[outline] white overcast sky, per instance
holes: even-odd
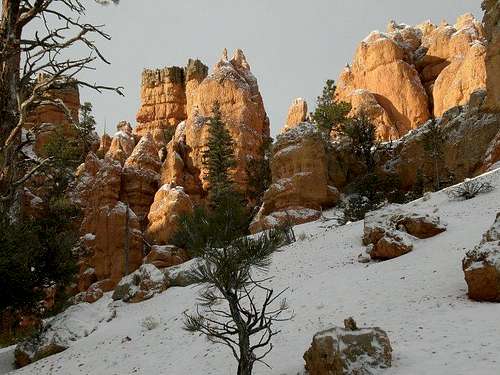
[[[276,135],[282,126],[290,103],[296,97],[305,97],[311,109],[327,78],[336,78],[346,63],[351,61],[357,44],[372,30],[385,30],[389,20],[413,24],[429,19],[435,23],[445,19],[452,24],[461,13],[470,12],[481,19],[480,0],[306,0],[121,0],[120,5],[104,7],[89,5],[88,17],[92,22],[106,24],[106,30],[112,37],[111,41],[99,45],[111,62],[110,66],[99,65],[89,78],[102,83],[124,86],[126,98],[108,93],[101,95],[82,89],[81,100],[93,102],[99,133],[103,131],[105,119],[108,133],[114,133],[116,122],[127,119],[135,127],[135,115],[139,106],[140,78],[142,69],[175,65],[184,66],[188,58],[199,58],[211,68],[226,47],[230,53],[236,48],[243,49],[257,79],[271,123],[271,134]]]

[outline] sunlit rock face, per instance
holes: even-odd
[[[288,221],[298,224],[318,219],[322,208],[332,206],[339,200],[339,191],[333,186],[330,165],[331,159],[329,155],[332,151],[325,136],[314,124],[303,123],[278,136],[274,146],[271,165],[272,177],[272,184],[264,195],[262,207],[251,225],[251,231],[256,232],[270,228]]]
[[[486,83],[487,91],[487,98],[485,108],[490,111],[500,112],[500,28],[500,0],[483,0],[482,7],[485,12],[483,20],[486,37],[488,41],[488,46],[486,56],[486,67],[487,79]]]
[[[371,117],[377,127],[377,134],[380,139],[394,139],[402,137],[409,131],[421,125],[431,118],[442,116],[447,110],[456,106],[467,104],[472,93],[486,87],[489,72],[486,66],[488,43],[483,25],[470,14],[465,14],[457,19],[454,25],[445,24],[435,25],[428,21],[415,26],[411,26],[390,22],[385,33],[375,31],[362,41],[356,51],[352,65],[345,68],[337,81],[336,99],[352,103],[351,116],[363,111]]]
[[[296,98],[293,102],[289,108],[286,121],[284,126],[281,131],[282,133],[297,126],[301,123],[307,121],[308,111],[308,106],[306,101],[302,98]]]

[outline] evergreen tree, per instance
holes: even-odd
[[[219,103],[217,101],[213,104],[212,111],[212,115],[208,122],[209,132],[206,148],[203,152],[203,164],[207,171],[207,179],[210,185],[210,201],[215,204],[221,195],[229,193],[233,190],[233,182],[230,173],[230,169],[236,166],[232,139],[226,125],[223,121]]]
[[[248,178],[248,182],[249,190],[248,194],[250,199],[254,201],[257,207],[261,205],[264,193],[269,187],[271,183],[271,171],[270,164],[273,138],[267,137],[263,142],[260,149],[261,158],[248,160],[246,170]]]
[[[381,144],[376,137],[376,128],[374,124],[364,112],[361,112],[355,117],[346,121],[338,128],[339,134],[347,137],[350,143],[350,146],[353,153],[365,166],[368,173],[373,173],[375,166],[375,154]]]
[[[252,269],[267,270],[271,262],[271,256],[285,240],[282,231],[271,231],[255,239],[239,238],[224,246],[208,243],[201,255],[203,265],[192,271],[190,276],[198,284],[206,286],[200,294],[199,301],[195,314],[185,314],[185,329],[191,332],[203,333],[211,342],[228,346],[238,363],[237,375],[251,375],[256,362],[266,363],[262,360],[272,349],[272,337],[279,333],[274,327],[276,323],[291,319],[283,314],[288,308],[285,299],[279,300],[285,289],[278,293],[265,286],[266,279],[252,277]],[[258,301],[256,294],[262,294],[262,303]]]
[[[82,160],[85,158],[91,147],[94,134],[95,134],[95,127],[96,123],[95,119],[92,114],[92,105],[90,102],[86,102],[80,106],[80,117],[77,128],[82,145]]]
[[[440,173],[443,168],[443,146],[446,140],[446,137],[441,128],[436,121],[431,121],[427,128],[427,132],[423,136],[423,146],[424,150],[428,156],[429,160],[432,164],[433,176],[429,179],[431,179],[434,191],[440,190],[443,186],[445,182],[441,173]]]
[[[328,134],[339,125],[343,124],[346,120],[347,116],[351,109],[351,105],[345,102],[337,102],[334,98],[336,87],[333,80],[327,80],[325,87],[323,89],[322,95],[317,98],[317,105],[315,111],[311,114],[311,118],[316,125]]]

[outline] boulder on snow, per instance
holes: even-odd
[[[169,285],[165,278],[164,274],[156,267],[152,264],[143,264],[139,269],[132,273],[123,277],[116,287],[112,296],[113,300],[121,300],[133,303],[144,301],[154,296],[155,294],[160,293],[167,289]]]
[[[162,270],[165,276],[165,278],[169,286],[174,286],[183,287],[191,285],[195,283],[195,281],[192,275],[192,272],[201,266],[202,262],[199,258],[194,258],[194,259],[179,265],[166,268]]]
[[[344,321],[345,328],[335,327],[315,334],[310,348],[305,353],[303,357],[306,363],[305,367],[310,375],[326,375],[371,374],[373,369],[387,368],[391,366],[392,354],[392,350],[389,339],[385,331],[377,327],[357,329],[355,322],[351,318]]]
[[[153,245],[149,254],[144,258],[143,263],[146,264],[152,264],[158,268],[163,268],[175,266],[183,263],[189,260],[189,256],[185,250],[172,245],[166,245],[162,246],[158,245]]]
[[[397,205],[392,205],[385,209],[367,214],[364,223],[363,245],[369,246],[368,251],[372,259],[391,259],[407,253],[413,250],[413,240],[422,239],[432,237],[446,230],[446,226],[441,222],[439,216],[424,215],[403,210],[401,206]]]
[[[390,259],[398,257],[407,253],[413,250],[413,246],[412,237],[406,233],[398,230],[391,230],[384,233],[383,237],[378,240],[369,251],[370,257],[373,259]]]
[[[462,262],[462,265],[468,287],[468,292],[469,298],[480,301],[500,302],[500,214],[499,212],[493,225],[484,235],[482,240],[479,245],[472,250],[468,252]]]

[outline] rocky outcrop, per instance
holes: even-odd
[[[428,22],[415,26],[411,26],[390,22],[386,33],[373,32],[361,42],[356,52],[352,66],[348,66],[340,75],[336,95],[338,99],[352,104],[352,116],[364,110],[377,126],[378,137],[382,139],[394,139],[402,137],[409,131],[421,125],[431,118],[440,116],[449,109],[459,105],[467,104],[472,93],[486,86],[488,71],[485,63],[488,45],[482,25],[470,13],[458,18],[454,26],[443,22],[439,27]]]
[[[427,94],[419,78],[417,70],[412,65],[407,52],[391,35],[378,32],[373,32],[361,43],[356,52],[352,66],[346,68],[339,77],[337,91],[337,98],[342,101],[349,101],[353,91],[360,89],[366,90],[374,96],[377,102],[386,111],[389,123],[379,124],[377,131],[379,137],[395,134],[398,138],[425,121],[430,117]],[[359,107],[355,110],[365,109]]]
[[[168,244],[177,228],[177,221],[182,214],[187,214],[193,211],[193,204],[190,198],[184,191],[182,187],[177,187],[166,184],[159,189],[155,196],[149,212],[148,219],[149,223],[145,233],[147,240],[153,244]]]
[[[458,182],[478,174],[484,169],[484,162],[488,154],[488,150],[492,150],[493,155],[490,160],[489,165],[495,164],[496,159],[492,143],[500,129],[500,114],[488,114],[480,111],[484,98],[484,90],[472,94],[469,105],[461,107],[456,107],[446,112],[441,119],[432,120],[441,134],[443,141],[440,147],[441,156],[437,165],[441,179],[446,179],[452,171],[454,181]],[[435,175],[435,167],[426,148],[426,139],[433,136],[430,129],[433,123],[430,121],[417,130],[410,133],[394,144],[389,159],[381,161],[381,171],[385,173],[391,173],[398,176],[402,189],[411,190],[422,176],[429,178]]]
[[[486,86],[488,95],[485,105],[485,110],[496,112],[500,112],[500,76],[499,72],[500,60],[500,1],[496,0],[484,0],[482,3],[482,7],[485,12],[483,20],[486,37],[488,41],[488,48],[486,56],[486,67],[487,77]]]
[[[385,209],[367,214],[365,218],[364,225],[363,244],[367,246],[367,252],[372,259],[377,259],[386,260],[401,256],[413,250],[413,242],[419,239],[423,239],[432,237],[446,230],[446,226],[441,223],[438,216],[424,215],[403,210],[401,206],[397,205],[393,205]]]
[[[287,118],[284,126],[281,132],[284,132],[306,121],[308,116],[308,109],[307,102],[302,98],[296,98],[293,102],[288,111]]]
[[[96,154],[99,158],[103,158],[106,154],[108,151],[110,147],[112,142],[112,138],[106,133],[104,133],[101,137],[99,147],[96,153]]]
[[[303,123],[278,136],[274,146],[271,162],[272,184],[264,195],[263,204],[251,225],[251,232],[256,232],[290,221],[296,224],[302,223],[319,218],[321,209],[332,206],[339,200],[339,193],[331,181],[329,166],[329,155],[332,151],[328,140],[316,126],[308,123]]]
[[[194,258],[186,262],[175,266],[168,267],[162,270],[169,285],[173,287],[174,286],[183,287],[195,284],[196,280],[193,275],[193,271],[195,271],[203,265],[203,261],[199,258]]]
[[[493,225],[483,236],[483,238],[479,245],[472,250],[468,252],[462,262],[462,265],[468,287],[468,294],[470,299],[482,301],[500,302],[500,214],[499,212]]]
[[[151,134],[147,133],[140,140],[129,157],[126,160],[122,172],[122,188],[121,199],[129,204],[131,208],[143,223],[146,218],[159,184],[161,165],[158,154],[158,150]]]
[[[44,146],[56,131],[60,131],[64,136],[71,137],[76,137],[76,130],[65,112],[58,106],[49,104],[45,104],[36,107],[30,112],[27,119],[23,125],[27,129],[31,129],[37,127],[34,149],[38,155],[42,155]],[[61,89],[48,90],[47,95],[51,100],[61,100],[67,108],[73,120],[77,121],[79,116],[80,102],[79,88],[76,82]],[[47,80],[47,76],[41,73],[37,78],[38,83]]]
[[[98,281],[108,279],[115,285],[126,273],[136,269],[141,265],[143,256],[143,239],[139,220],[135,213],[124,203],[119,201],[112,205],[107,205],[91,209],[86,214],[82,226],[81,232],[86,233],[82,238],[84,247],[90,255],[80,260],[80,274],[85,273],[88,268],[93,268]],[[126,249],[128,246],[128,255]]]
[[[154,296],[155,294],[160,293],[167,289],[168,287],[165,277],[161,271],[152,264],[144,264],[136,271],[122,278],[116,287],[112,296],[113,300],[122,300],[126,302],[135,303],[146,300]]]
[[[196,202],[203,200],[209,188],[203,163],[203,152],[207,143],[208,131],[207,120],[211,116],[214,103],[219,102],[223,120],[226,124],[234,142],[237,165],[231,173],[239,189],[245,194],[248,188],[246,165],[249,159],[258,159],[263,157],[261,144],[269,137],[269,123],[256,79],[250,71],[250,67],[242,51],[238,49],[230,60],[227,56],[227,51],[207,77],[208,69],[198,60],[189,60],[186,68],[169,68],[157,71],[145,71],[143,78],[143,99],[138,115],[138,126],[134,133],[139,136],[151,131],[156,142],[161,148],[163,165],[161,183],[184,187],[186,193]],[[170,129],[171,141],[167,142],[157,134],[164,134],[164,129]],[[168,91],[172,93],[168,102],[162,97],[169,97]]]
[[[134,149],[135,145],[135,140],[132,134],[132,129],[131,124],[125,121],[121,121],[117,126],[117,131],[113,137],[109,148],[104,157],[119,161],[122,166],[125,161],[131,154]]]
[[[211,116],[213,104],[219,102],[223,121],[226,123],[234,143],[235,158],[238,163],[232,172],[233,178],[239,190],[246,193],[247,187],[247,160],[262,158],[261,146],[269,134],[269,122],[259,90],[257,82],[242,51],[238,49],[230,60],[225,52],[221,59],[214,67],[212,73],[197,85],[188,91],[188,115],[184,132],[186,145],[190,148],[189,155],[189,160],[184,160],[184,164],[190,164],[196,169],[200,170],[201,186],[205,192],[209,188],[203,163],[203,152],[207,143],[208,131],[207,120]]]
[[[144,264],[152,264],[159,269],[164,268],[176,266],[181,264],[189,260],[189,256],[187,252],[183,249],[178,248],[172,245],[153,245],[150,251],[143,261]]]
[[[487,149],[485,154],[483,158],[483,164],[479,171],[481,173],[483,173],[494,169],[500,167],[500,129],[497,134],[491,142]],[[499,126],[500,127],[500,123]]]
[[[178,123],[186,119],[186,105],[185,76],[184,69],[179,67],[167,67],[162,69],[151,70],[147,69],[143,71],[142,75],[141,90],[141,106],[136,117],[137,125],[134,131],[136,135],[140,137],[148,133],[152,134],[155,141],[159,145],[164,145],[169,141],[166,138],[169,129],[174,130]]]
[[[310,348],[304,353],[305,367],[309,375],[339,375],[362,374],[370,374],[379,369],[391,367],[392,357],[392,348],[387,333],[378,327],[370,328],[357,328],[352,318],[344,322],[346,328],[336,327],[316,333],[313,338]]]

